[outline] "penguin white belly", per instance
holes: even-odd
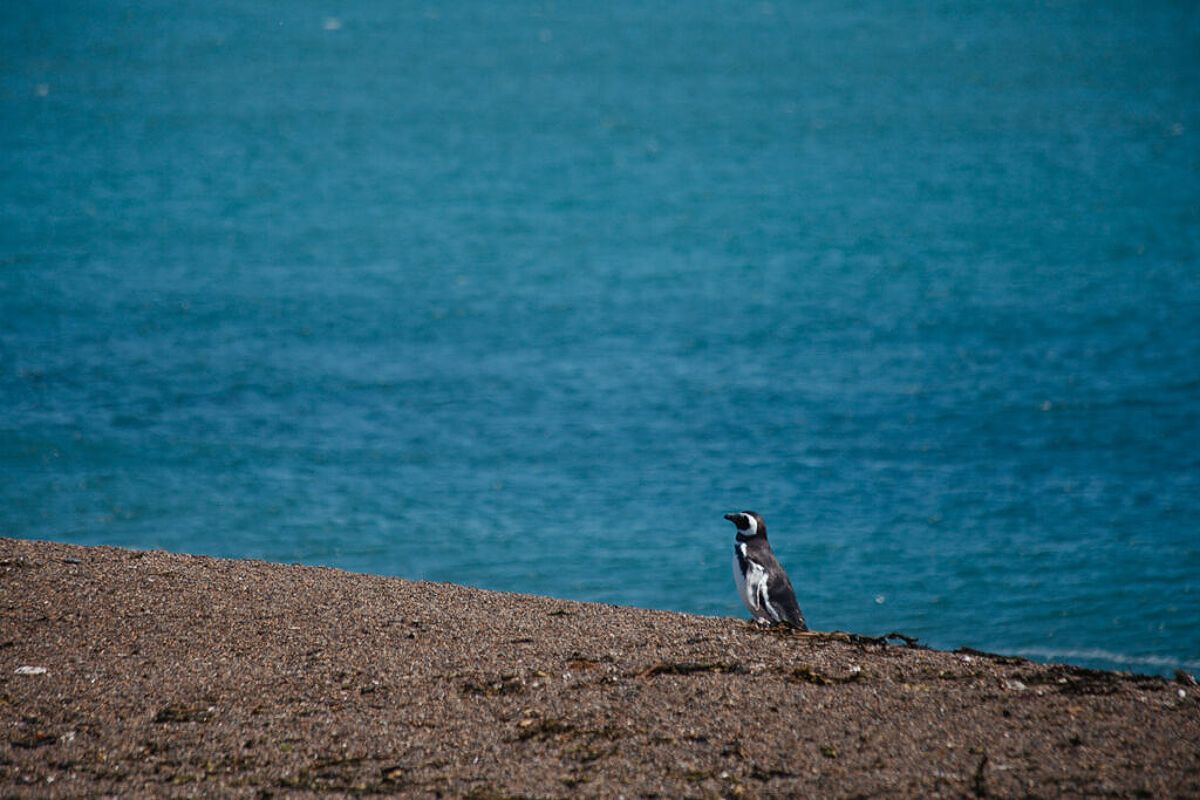
[[[747,558],[745,545],[739,543],[733,557],[733,568],[735,580],[741,598],[748,609],[756,618],[772,621],[778,621],[779,617],[766,599],[769,595],[767,591],[767,575],[762,566]],[[747,568],[744,574],[741,568],[741,562],[744,558]],[[764,601],[760,604],[760,598]]]

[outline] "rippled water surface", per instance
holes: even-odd
[[[1188,3],[731,3],[354,3],[178,2],[167,8],[97,1],[0,7],[0,531],[7,535],[292,561],[590,600],[741,617],[728,566],[733,532],[722,513],[749,507],[763,513],[811,624],[1135,670],[1200,670],[1200,11]]]

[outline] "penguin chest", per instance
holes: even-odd
[[[770,615],[763,601],[767,596],[767,574],[764,568],[747,556],[745,544],[740,542],[735,546],[732,566],[739,595],[750,612],[757,618],[769,619]]]

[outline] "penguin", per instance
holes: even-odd
[[[768,542],[765,523],[760,515],[751,510],[738,513],[728,513],[723,516],[737,527],[733,564],[734,577],[741,598],[759,624],[783,624],[805,631],[809,630],[796,600],[790,580],[774,555]]]

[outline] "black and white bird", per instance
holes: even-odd
[[[742,600],[758,622],[769,624],[783,623],[802,630],[808,630],[797,601],[790,580],[773,553],[767,539],[766,527],[761,516],[753,511],[723,515],[737,527],[733,564],[734,577]]]

